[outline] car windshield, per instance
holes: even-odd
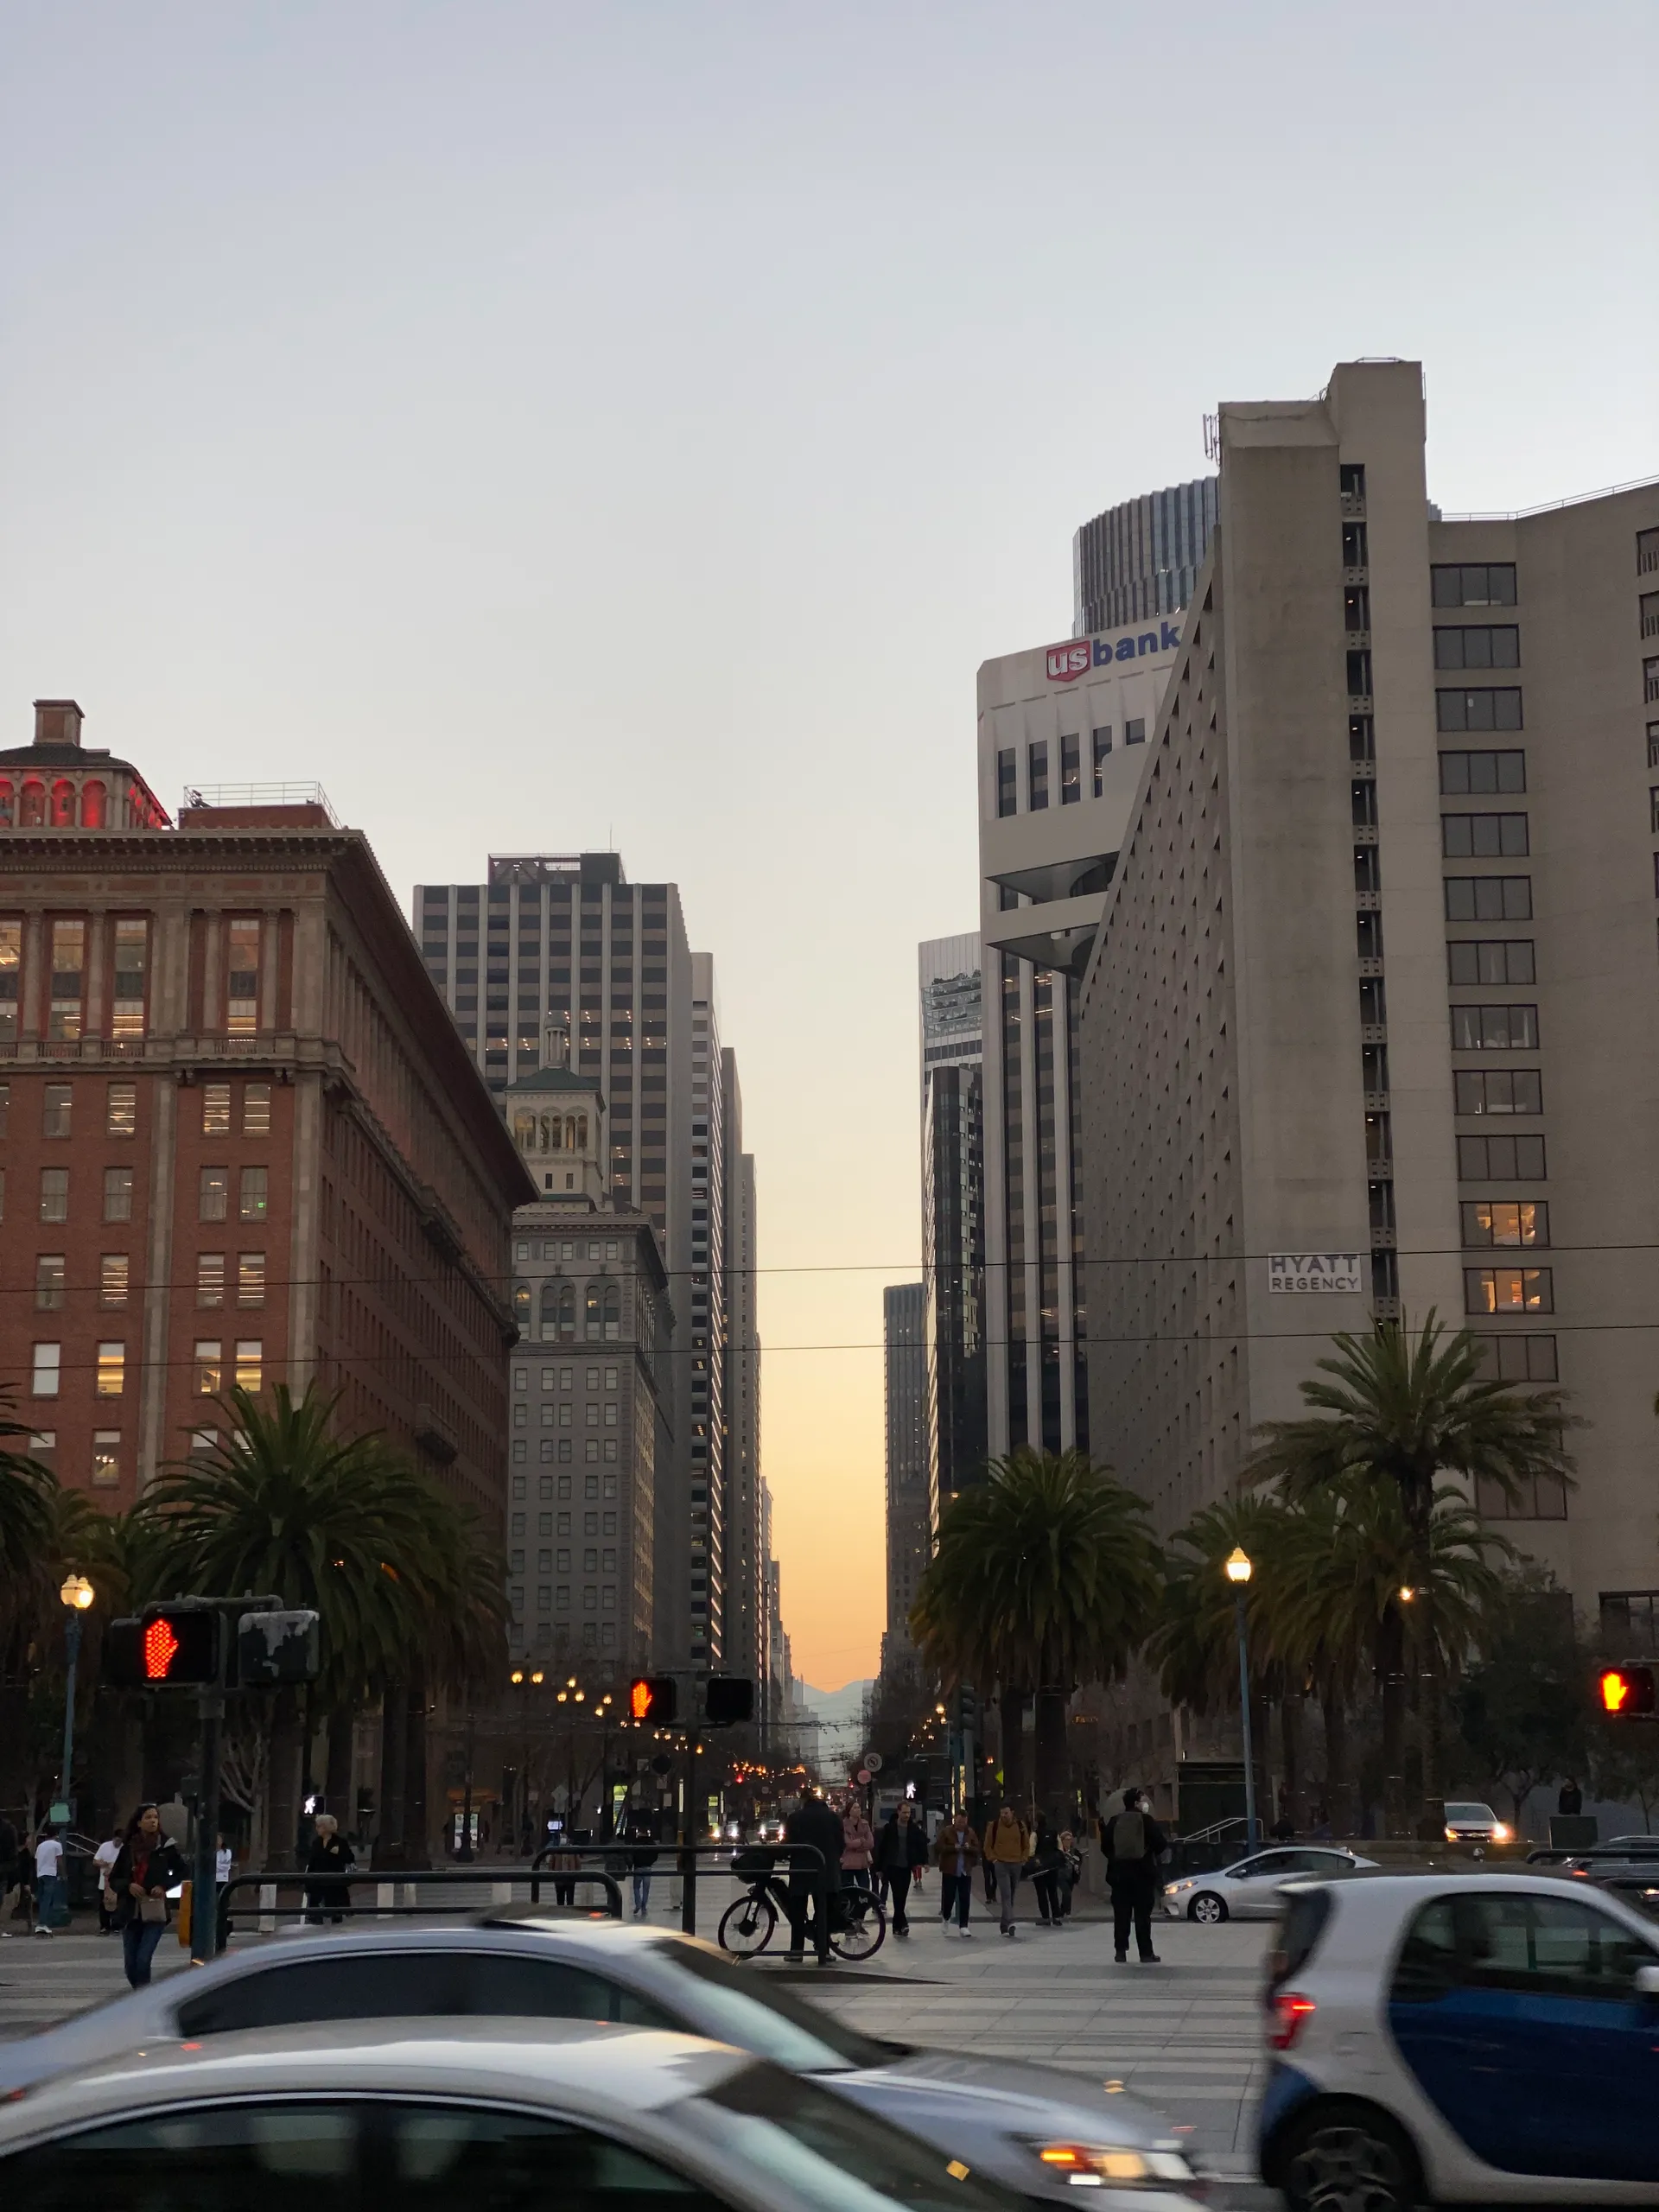
[[[1481,1803],[1448,1803],[1445,1808],[1446,1818],[1450,1821],[1495,1822],[1496,1817],[1491,1808]]]
[[[696,2005],[700,2024],[715,2036],[794,2072],[837,2071],[880,2066],[892,2059],[891,2050],[839,2022],[768,1977],[762,1979],[752,1967],[692,1941],[668,1939],[656,1946],[657,1961],[699,1984],[695,1994],[688,1993],[683,2002]]]
[[[673,2107],[673,2117],[735,2167],[771,2183],[813,2212],[876,2212],[896,2204],[911,2212],[1022,2212],[1025,2200],[943,2149],[929,2145],[810,2082],[758,2063],[728,2076],[714,2089]]]

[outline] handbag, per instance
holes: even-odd
[[[165,1924],[167,1918],[167,1905],[165,1897],[145,1894],[140,1900],[139,1916],[142,1923],[151,1924],[159,1923]]]

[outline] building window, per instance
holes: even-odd
[[[1099,726],[1091,730],[1092,796],[1097,798],[1104,795],[1104,762],[1113,750],[1113,733],[1111,726]]]
[[[1534,940],[1459,940],[1448,944],[1448,977],[1452,985],[1531,984],[1535,982]]]
[[[271,1132],[271,1086],[265,1083],[250,1083],[245,1085],[243,1102],[242,1134],[245,1136],[268,1136]]]
[[[84,920],[56,921],[51,926],[51,997],[48,1033],[50,1038],[73,1039],[80,1037],[86,931]]]
[[[229,1135],[231,1130],[231,1086],[229,1083],[210,1082],[202,1086],[201,1134],[205,1136]]]
[[[1639,603],[1640,632],[1643,639],[1659,637],[1659,592],[1642,595]]]
[[[1484,1199],[1461,1202],[1462,1241],[1466,1249],[1547,1246],[1549,1243],[1548,1204],[1544,1201]]]
[[[130,1298],[130,1256],[125,1254],[106,1254],[100,1256],[99,1304],[103,1308],[122,1308],[127,1306]]]
[[[1491,563],[1484,564],[1435,565],[1431,569],[1433,606],[1437,608],[1498,606],[1508,607],[1517,604],[1516,571],[1514,563]]]
[[[96,1348],[95,1395],[99,1397],[118,1396],[122,1394],[124,1383],[124,1343],[120,1341],[100,1341]]]
[[[1446,918],[1449,922],[1532,919],[1531,887],[1529,876],[1491,876],[1445,879]]]
[[[8,1133],[10,1097],[10,1085],[5,1084],[0,1084],[0,1138],[3,1138]]]
[[[1146,741],[1146,725],[1144,718],[1130,718],[1126,720],[1124,726],[1124,742],[1126,746],[1140,745]]]
[[[37,1397],[56,1397],[60,1393],[61,1365],[61,1345],[56,1343],[46,1344],[36,1343],[33,1347],[31,1395]]]
[[[1552,1270],[1548,1268],[1472,1268],[1465,1270],[1465,1308],[1469,1313],[1553,1312]]]
[[[1080,738],[1075,734],[1061,735],[1061,805],[1078,803],[1081,798]]]
[[[120,1432],[107,1430],[93,1431],[91,1470],[91,1483],[93,1487],[117,1487],[119,1480],[119,1461]]]
[[[1444,856],[1450,858],[1526,856],[1529,852],[1529,817],[1524,812],[1451,814],[1442,817]]]
[[[36,1258],[35,1304],[37,1311],[59,1311],[64,1307],[67,1280],[67,1260],[64,1255],[40,1255]]]
[[[130,1167],[112,1167],[105,1169],[103,1179],[104,1203],[104,1219],[105,1223],[127,1222],[132,1218],[133,1170]]]
[[[229,923],[226,1003],[226,1028],[229,1034],[253,1034],[257,1029],[261,926],[257,918],[234,918]]]
[[[1452,1049],[1459,1052],[1485,1049],[1537,1049],[1538,1027],[1536,1006],[1523,1004],[1495,1005],[1458,1005],[1451,1009]]]
[[[203,1252],[198,1255],[196,1274],[196,1306],[201,1309],[219,1309],[225,1305],[226,1256],[224,1253]]]
[[[67,1168],[41,1169],[40,1179],[40,1219],[44,1223],[60,1224],[67,1221],[69,1179]]]
[[[1643,702],[1651,703],[1659,701],[1659,658],[1649,658],[1643,660]]]
[[[146,1029],[146,989],[148,963],[148,922],[142,918],[117,920],[115,929],[111,1027],[115,1038],[141,1036]]]
[[[1546,1179],[1545,1139],[1541,1135],[1458,1136],[1459,1179],[1477,1182]]]
[[[996,778],[996,810],[999,817],[1011,817],[1017,812],[1016,757],[1013,747],[997,751],[995,762]]]
[[[196,1395],[216,1395],[222,1387],[222,1345],[219,1341],[196,1340],[194,1351],[194,1388]]]
[[[66,1084],[48,1084],[43,1088],[43,1116],[42,1135],[47,1139],[68,1139],[72,1134],[73,1087]]]
[[[1434,628],[1434,666],[1439,670],[1454,671],[1518,668],[1520,664],[1518,628],[1513,626],[1497,626],[1440,627]]]
[[[1525,751],[1518,749],[1477,751],[1446,750],[1440,754],[1440,790],[1443,795],[1454,796],[1525,792],[1526,788]]]
[[[1454,1110],[1459,1116],[1488,1114],[1537,1114],[1542,1112],[1541,1075],[1538,1070],[1476,1070],[1454,1071]]]
[[[238,1388],[251,1393],[257,1393],[262,1386],[263,1363],[263,1340],[237,1340],[235,1350],[235,1382]]]
[[[1559,1476],[1544,1474],[1523,1479],[1508,1491],[1491,1476],[1477,1476],[1475,1488],[1477,1510],[1488,1521],[1566,1520],[1567,1516],[1566,1482]],[[1535,1342],[1551,1346],[1553,1367],[1554,1338],[1497,1336],[1487,1341],[1501,1345],[1526,1345]]]
[[[229,1170],[225,1167],[204,1167],[199,1173],[199,1220],[202,1222],[222,1222],[227,1218],[229,1191]]]
[[[620,1336],[620,1292],[619,1284],[612,1283],[605,1288],[603,1301],[603,1332],[605,1341],[616,1341]]]
[[[512,1457],[515,1463],[526,1462],[528,1454],[527,1440],[522,1439],[513,1440]]]
[[[1033,811],[1047,810],[1049,801],[1048,769],[1048,747],[1046,741],[1029,743],[1027,749],[1028,790],[1028,809]]]
[[[1442,733],[1520,730],[1523,727],[1521,689],[1510,687],[1437,691],[1437,728]]]
[[[1659,529],[1649,529],[1638,532],[1637,536],[1637,565],[1638,575],[1659,571]]]
[[[21,919],[0,919],[0,1041],[14,1040],[17,1036],[22,929]]]
[[[265,1166],[244,1167],[240,1173],[238,1197],[238,1218],[244,1221],[258,1221],[267,1218],[268,1205],[268,1172]]]

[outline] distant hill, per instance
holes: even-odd
[[[874,1685],[871,1677],[847,1683],[836,1691],[824,1691],[803,1683],[802,1693],[807,1706],[817,1715],[822,1725],[822,1751],[826,1762],[836,1752],[849,1756],[861,1749],[861,1717],[865,1697]]]

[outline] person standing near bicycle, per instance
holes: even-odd
[[[791,1942],[786,1957],[792,1963],[804,1959],[805,1927],[809,1905],[812,1907],[815,1944],[820,1965],[827,1965],[830,1960],[830,1935],[835,1894],[840,1886],[842,1861],[846,1842],[842,1821],[817,1789],[808,1789],[785,1821],[784,1840],[788,1845],[812,1846],[823,1855],[823,1869],[809,1864],[791,1865],[786,1893]]]
[[[841,1860],[843,1885],[868,1889],[871,1888],[871,1865],[875,1837],[858,1797],[851,1796],[842,1816],[844,1842]]]
[[[896,1938],[907,1939],[909,1932],[906,1908],[911,1886],[927,1863],[929,1855],[925,1830],[906,1799],[894,1807],[876,1839],[873,1858],[876,1876],[884,1901],[890,1904],[892,1930]]]
[[[969,1924],[973,1891],[973,1870],[982,1858],[980,1842],[963,1811],[950,1815],[939,1828],[934,1847],[934,1857],[941,1875],[941,1923],[948,1928],[954,1909],[960,1935],[965,1940],[973,1935]]]

